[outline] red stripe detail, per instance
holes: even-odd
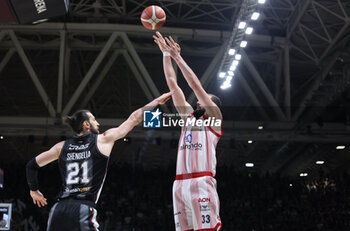
[[[221,124],[221,134],[220,134],[215,131],[209,126],[207,126],[209,130],[217,136],[220,137],[223,135],[223,129]],[[206,114],[203,114],[203,118],[206,119],[207,119],[205,115]]]
[[[206,145],[206,160],[205,165],[206,163],[206,170],[211,170],[212,168],[212,152],[211,147],[213,146],[209,144],[213,144],[213,142],[211,138],[211,136],[209,132],[205,132],[205,134],[204,134],[206,138],[205,147]]]
[[[176,180],[181,180],[195,178],[206,176],[210,176],[213,177],[213,174],[210,172],[199,172],[195,173],[190,173],[186,174],[176,175]]]
[[[94,209],[92,209],[92,215],[90,220],[93,227],[95,231],[97,231],[95,227],[94,222],[92,220],[94,216]]]
[[[195,217],[195,219],[192,218],[192,220],[197,220],[192,222],[196,222],[197,223],[192,225],[194,226],[192,227],[203,228],[201,220],[201,215],[200,206],[198,206],[198,201],[193,198],[201,198],[200,194],[199,185],[199,180],[194,180],[192,179],[191,181],[190,192],[192,200],[190,202],[193,208],[192,213]]]
[[[221,230],[222,226],[221,228],[221,223],[218,223],[214,228],[204,229],[199,229],[195,231],[217,231],[218,229]]]

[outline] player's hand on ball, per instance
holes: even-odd
[[[39,190],[35,191],[30,191],[30,194],[33,200],[33,203],[37,205],[38,205],[38,207],[44,206],[47,205],[47,200]]]
[[[162,94],[159,98],[158,96],[158,100],[159,104],[163,104],[169,100],[171,98],[172,92],[170,92]]]

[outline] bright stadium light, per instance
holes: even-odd
[[[232,71],[228,71],[228,75],[231,76],[235,75],[234,74],[234,72]]]
[[[254,163],[245,163],[246,168],[247,167],[251,167],[250,168],[254,167]]]
[[[230,82],[232,80],[232,76],[227,76],[226,81]]]
[[[238,60],[234,60],[232,63],[232,66],[238,66],[239,62]]]
[[[220,88],[224,90],[230,88],[231,86],[230,82],[225,81],[223,84],[223,86],[222,84]]]
[[[235,71],[237,67],[238,66],[233,66],[233,64],[230,68],[230,71]]]
[[[266,0],[258,0],[258,3],[261,4],[265,4]]]
[[[240,29],[244,29],[246,26],[246,22],[243,21],[239,23],[238,28]]]
[[[226,75],[226,73],[224,72],[220,72],[219,75],[220,78],[224,78]]]
[[[341,150],[346,148],[345,147],[344,145],[340,145],[336,147],[337,150]]]
[[[234,49],[229,49],[228,54],[229,52],[229,55],[233,56],[235,54],[236,50]]]
[[[247,46],[247,41],[243,40],[242,42],[241,40],[240,47],[242,47],[243,48]]]
[[[315,162],[317,163],[315,164],[319,165],[323,165],[324,163],[325,162],[320,160]]]
[[[241,60],[241,56],[242,57],[240,54],[236,54],[235,57],[236,60]]]
[[[248,143],[251,144],[253,143],[253,140],[248,140]]]
[[[253,30],[253,28],[251,27],[247,27],[245,31],[245,33],[249,35],[252,34]]]
[[[251,17],[252,20],[257,20],[259,18],[260,14],[261,13],[255,12],[254,12]]]

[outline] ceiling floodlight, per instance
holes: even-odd
[[[232,65],[230,68],[230,71],[235,71],[237,67],[237,66]]]
[[[243,40],[242,42],[241,40],[240,47],[242,47],[243,48],[247,46],[247,41]]]
[[[223,84],[223,86],[222,84],[220,88],[224,90],[230,88],[231,86],[231,84],[230,83],[225,81]]]
[[[249,168],[254,167],[254,163],[246,163],[245,166],[247,167],[251,167]]]
[[[229,53],[228,51],[229,55],[233,56],[235,54],[236,50],[234,49],[229,49]]]
[[[253,28],[251,27],[247,27],[245,31],[245,33],[249,35],[252,34],[253,30]]]
[[[238,60],[234,60],[232,63],[232,66],[238,66],[239,62]]]
[[[256,20],[260,17],[260,13],[256,12],[254,12],[251,17],[252,20]]]
[[[240,22],[238,26],[239,29],[244,29],[246,26],[246,22]]]
[[[224,78],[226,75],[226,73],[224,72],[220,72],[219,75],[220,78]]]

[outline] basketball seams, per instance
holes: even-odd
[[[166,15],[164,11],[161,7],[153,5],[151,6],[150,6],[145,9],[144,10],[141,15],[141,21],[144,26],[148,29],[152,29],[152,30],[160,28],[165,22],[166,18]]]

